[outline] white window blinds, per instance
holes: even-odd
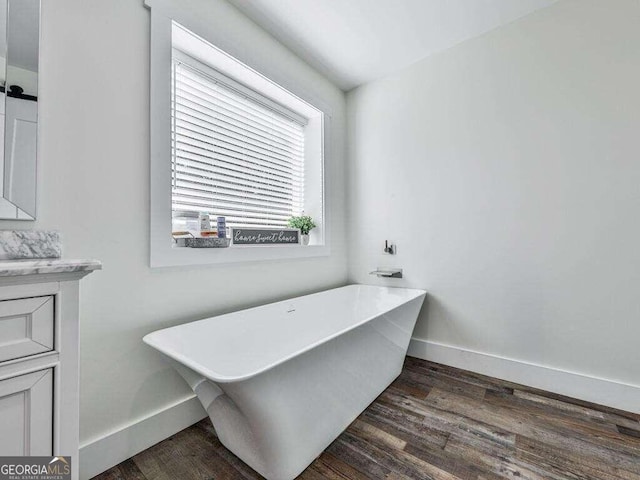
[[[225,216],[229,226],[256,227],[285,227],[289,216],[301,214],[304,206],[304,125],[262,102],[175,58],[173,64],[172,122],[172,208],[174,213],[207,212],[213,216]]]

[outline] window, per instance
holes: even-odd
[[[172,209],[174,217],[191,213],[208,212],[212,217],[226,216],[228,226],[245,227],[286,227],[289,217],[302,214],[304,210],[304,155],[306,119],[277,105],[256,93],[244,93],[236,82],[219,74],[215,76],[208,67],[178,51],[173,52],[172,142]]]
[[[317,108],[170,19],[154,7],[152,14],[151,90],[151,266],[169,266],[225,263],[329,255],[324,189],[325,128],[330,117],[326,112]],[[302,214],[311,216],[317,227],[311,231],[309,245],[265,245],[202,249],[183,246],[187,242],[175,242],[173,233],[198,230],[198,214],[207,212],[215,225],[215,217],[224,216],[228,227],[251,228],[285,228],[290,217]],[[295,85],[296,89],[306,91],[306,85]]]

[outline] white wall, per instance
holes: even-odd
[[[366,272],[381,264],[404,267],[406,280],[385,282],[427,288],[430,296],[414,335],[427,341],[640,386],[638,339],[640,335],[640,1],[566,0],[423,61],[388,78],[358,88],[348,94],[349,205],[351,281],[372,281]],[[397,257],[381,256],[385,237],[398,243]]]
[[[42,40],[40,78],[40,135],[38,220],[34,223],[0,222],[0,228],[58,229],[63,232],[65,257],[100,259],[105,269],[89,276],[81,283],[81,443],[88,443],[190,395],[187,385],[148,347],[142,344],[142,336],[156,329],[245,307],[345,284],[347,275],[343,209],[333,211],[331,256],[315,259],[225,266],[155,270],[149,269],[149,12],[140,0],[58,0],[42,3]],[[215,35],[227,34],[227,42],[236,48],[241,59],[267,74],[276,71],[329,105],[334,110],[328,193],[337,206],[344,205],[344,135],[345,99],[343,93],[222,0],[182,0],[184,8],[199,8]]]

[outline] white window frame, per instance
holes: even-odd
[[[313,217],[322,226],[312,232],[312,239],[318,244],[309,246],[295,245],[281,245],[219,248],[215,249],[195,249],[174,246],[171,235],[172,228],[171,175],[171,78],[173,42],[172,33],[176,23],[212,45],[216,43],[207,38],[191,24],[188,18],[184,18],[178,9],[167,8],[169,4],[161,0],[145,0],[145,4],[151,8],[150,123],[150,267],[227,264],[246,262],[269,261],[326,256],[330,254],[330,213],[324,193],[326,189],[325,154],[328,150],[331,114],[316,101],[307,101],[301,91],[295,91],[301,102],[305,102],[321,114],[315,121],[309,123],[308,132],[320,139],[315,152],[316,158],[310,160],[317,168],[313,175],[317,176],[314,181],[319,182],[319,195],[321,218]],[[275,90],[265,92],[265,88],[278,88],[292,95],[253,69],[249,78],[243,78],[242,82],[268,98],[274,98]],[[228,58],[240,65],[239,60]],[[230,76],[229,71],[225,70],[223,74]]]

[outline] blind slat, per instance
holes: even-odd
[[[195,95],[200,93],[204,93],[206,97],[219,97],[221,104],[233,106],[231,110],[241,115],[246,111],[251,115],[264,122],[270,123],[274,114],[281,118],[283,115],[255,101],[244,96],[216,81],[209,78],[204,78],[197,74],[189,76],[188,71],[189,67],[185,67],[179,63],[175,71],[178,79],[187,79],[178,83],[185,84],[191,83],[191,87],[188,91]],[[277,128],[287,131],[296,132],[304,125],[284,117],[288,121],[282,122],[278,122]]]
[[[271,212],[258,211],[249,209],[239,211],[234,205],[226,204],[222,204],[216,209],[217,215],[228,217],[227,216],[247,217],[249,218],[260,219],[264,221],[270,221],[285,222],[290,218],[289,214],[278,214]],[[191,197],[177,196],[183,206],[181,210],[185,211],[191,208],[191,211],[196,211],[201,212],[203,208],[208,203],[205,201],[200,201],[200,199],[196,197]]]
[[[286,148],[276,145],[268,140],[265,136],[257,135],[253,132],[240,124],[236,124],[227,121],[221,117],[213,117],[193,110],[180,104],[176,105],[176,122],[184,128],[191,128],[196,127],[214,129],[216,131],[229,137],[238,137],[248,140],[256,146],[269,146],[269,156],[286,158],[292,154],[301,155],[304,151],[296,147]]]
[[[247,144],[243,144],[242,140],[227,137],[223,134],[213,138],[208,139],[203,137],[197,137],[176,126],[176,135],[179,143],[183,145],[192,146],[196,146],[201,149],[213,152],[225,150],[229,151],[233,151],[244,157],[253,159],[259,163],[266,164],[271,168],[280,168],[284,170],[289,170],[293,168],[302,169],[303,159],[293,156],[286,160],[281,159],[268,156],[266,149],[262,149],[264,153],[257,151],[253,148],[247,148]]]
[[[299,144],[298,132],[304,127],[298,126],[296,130],[288,129],[284,129],[278,124],[268,120],[262,121],[257,121],[255,116],[245,114],[242,106],[225,103],[224,98],[216,95],[212,98],[204,98],[200,95],[196,95],[191,92],[184,90],[184,86],[177,88],[175,97],[177,103],[209,116],[216,117],[221,116],[234,123],[247,125],[250,129],[256,133],[261,134],[267,133],[274,136],[273,140],[285,144],[293,143]]]
[[[274,149],[272,144],[263,140],[262,138],[257,138],[243,130],[235,129],[228,129],[227,126],[216,121],[202,121],[201,119],[187,115],[179,111],[176,116],[176,128],[181,131],[186,135],[195,134],[199,136],[206,137],[210,141],[216,137],[211,135],[210,127],[217,127],[217,132],[231,143],[235,141],[240,141],[252,150],[285,163],[302,158],[304,151],[298,148],[280,149]]]
[[[219,148],[217,153],[206,150],[179,142],[176,142],[175,153],[176,158],[185,157],[199,160],[204,163],[208,161],[211,165],[223,168],[228,168],[229,164],[234,165],[240,165],[250,170],[257,175],[280,179],[289,183],[295,183],[295,180],[302,177],[302,173],[293,169],[288,171],[274,168],[272,164],[262,162],[252,157],[238,155],[238,151]]]
[[[293,193],[286,195],[279,196],[271,195],[272,191],[267,194],[262,191],[256,191],[250,194],[245,191],[231,188],[227,188],[228,184],[222,186],[218,184],[213,185],[209,182],[201,181],[195,182],[193,178],[182,174],[178,174],[175,190],[181,189],[201,192],[201,195],[211,198],[218,198],[222,200],[226,199],[240,203],[244,202],[254,204],[272,206],[275,208],[289,208],[291,201],[299,196]]]
[[[230,134],[235,133],[252,139],[258,144],[266,144],[271,146],[275,152],[282,154],[287,154],[292,151],[303,152],[303,146],[296,142],[281,140],[272,131],[255,129],[250,124],[220,115],[215,112],[195,108],[193,104],[180,99],[174,106],[177,113],[177,118],[196,125],[211,125],[224,130]]]
[[[302,191],[301,187],[280,177],[267,177],[263,175],[256,175],[254,171],[240,165],[232,164],[228,164],[223,167],[215,166],[196,156],[182,155],[175,160],[180,167],[175,173],[181,172],[186,173],[191,173],[196,176],[216,178],[219,176],[224,177],[224,181],[243,185],[248,188],[260,188],[271,191],[286,193],[292,191]]]

